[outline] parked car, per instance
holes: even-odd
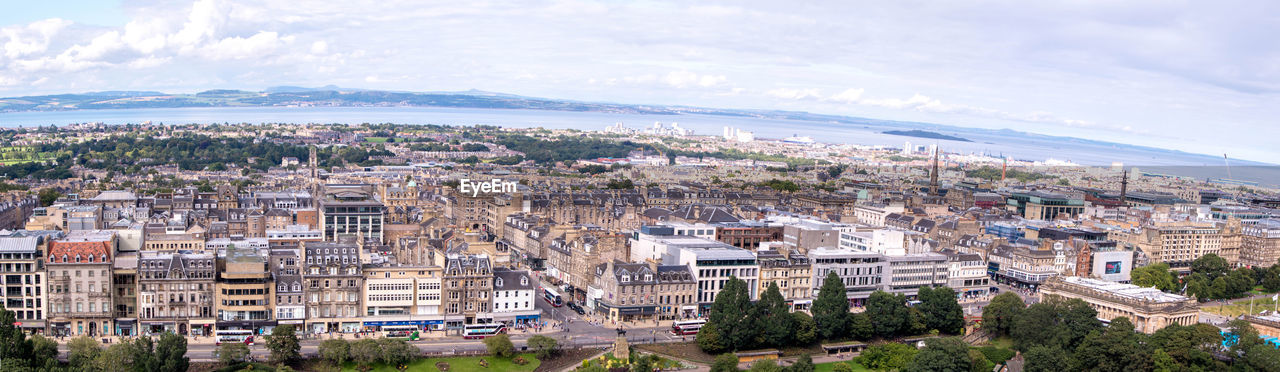
[[[579,305],[573,302],[566,303],[568,307],[580,315],[585,315],[585,309],[583,308]]]

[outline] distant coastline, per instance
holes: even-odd
[[[934,132],[919,130],[892,130],[881,132],[885,134],[903,136],[922,138],[937,139],[965,142],[973,142],[973,141],[965,138],[946,135]]]

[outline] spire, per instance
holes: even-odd
[[[1128,180],[1128,170],[1124,170],[1122,176],[1120,195],[1120,201],[1123,206],[1127,205],[1127,197],[1126,199]]]
[[[939,163],[939,159],[940,147],[935,147],[932,168],[930,175],[930,193],[936,195],[938,194],[938,181]]]

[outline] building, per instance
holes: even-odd
[[[1242,238],[1239,264],[1244,266],[1261,267],[1268,267],[1280,261],[1280,219],[1263,219],[1252,225],[1242,226]]]
[[[142,252],[137,261],[138,303],[138,315],[141,331],[146,334],[157,334],[165,332],[206,336],[212,335],[214,324],[214,315],[215,260],[213,255],[208,253],[156,252]]]
[[[1029,192],[1016,192],[1011,195],[1006,202],[1007,208],[1026,219],[1033,220],[1053,220],[1061,218],[1074,219],[1084,212],[1084,198],[1072,196],[1066,194],[1031,191]]]
[[[413,325],[427,331],[444,331],[444,316],[441,311],[442,297],[443,268],[439,266],[368,266],[363,269],[365,277],[363,323],[366,330],[379,331],[383,326],[400,325]]]
[[[509,325],[520,326],[537,322],[540,318],[541,311],[536,308],[536,301],[540,301],[541,295],[537,293],[537,286],[528,271],[511,269],[499,267],[493,270],[493,321],[505,323]]]
[[[971,297],[987,295],[990,287],[989,278],[986,271],[987,263],[980,255],[972,253],[962,253],[952,250],[943,250],[938,252],[947,256],[948,264],[948,282],[946,286],[952,288],[963,297]]]
[[[82,335],[95,336],[112,334],[114,316],[112,312],[111,274],[115,242],[115,235],[108,231],[91,231],[81,230],[50,242],[47,262],[49,285],[48,291],[49,321],[54,335],[78,336]]]
[[[458,330],[465,324],[486,323],[491,320],[491,308],[493,288],[492,283],[494,278],[489,258],[485,255],[449,254],[444,258],[443,295],[442,304],[446,318],[446,327],[450,330]]]
[[[1213,223],[1179,222],[1144,227],[1139,233],[1121,235],[1113,234],[1113,239],[1133,245],[1149,257],[1152,263],[1161,262],[1167,263],[1173,269],[1183,271],[1189,271],[1191,262],[1204,255],[1212,253],[1220,255],[1222,246],[1222,236],[1219,228]],[[1229,265],[1237,262],[1228,261]]]
[[[276,287],[274,300],[272,303],[277,324],[291,324],[300,330],[305,326],[306,309],[304,283],[302,275],[304,269],[302,264],[303,260],[299,246],[283,246],[276,248],[271,248],[269,252],[269,266]]]
[[[811,263],[812,283],[812,297],[816,298],[829,273],[834,272],[844,284],[845,290],[845,296],[849,301],[850,306],[863,306],[872,292],[882,289],[888,282],[888,263],[884,256],[878,253],[842,248],[821,248],[810,251],[808,255]]]
[[[218,261],[218,276],[215,283],[216,330],[251,330],[257,333],[265,333],[276,325],[273,314],[275,308],[271,305],[275,295],[271,272],[268,268],[265,253],[257,249],[237,247],[233,245],[227,248]]]
[[[307,312],[306,321],[308,332],[317,333],[335,332],[350,333],[361,331],[363,275],[361,271],[361,248],[349,238],[342,241],[304,242],[303,247],[306,271],[303,275],[307,284],[305,289]]]
[[[46,231],[34,232],[21,231],[0,235],[0,274],[3,278],[4,291],[0,292],[0,303],[6,310],[13,311],[20,328],[30,333],[44,333],[46,326],[46,306],[48,292],[44,251],[49,241],[64,236],[60,231]]]
[[[1187,326],[1196,325],[1199,320],[1199,304],[1194,298],[1166,293],[1154,288],[1146,288],[1133,285],[1079,277],[1057,277],[1046,281],[1040,288],[1039,296],[1042,301],[1082,299],[1098,312],[1098,318],[1106,322],[1118,317],[1127,317],[1134,325],[1136,331],[1151,334],[1160,329],[1172,324]]]
[[[686,265],[660,265],[655,262],[643,263],[627,263],[619,261],[611,261],[597,266],[597,279],[588,296],[588,306],[608,319],[615,321],[639,321],[657,319],[682,319],[696,316],[698,307],[695,296],[695,286],[708,287],[708,283],[699,283]]]
[[[767,250],[757,251],[757,260],[760,266],[759,285],[758,293],[764,293],[770,285],[777,285],[782,296],[791,305],[793,311],[806,311],[812,302],[810,284],[812,280],[808,258],[797,251],[785,256],[775,251]]]
[[[321,203],[322,237],[327,241],[334,241],[343,236],[359,236],[367,240],[382,242],[384,220],[386,208],[378,198],[371,185],[324,185],[325,193]]]

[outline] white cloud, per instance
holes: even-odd
[[[255,57],[263,57],[271,54],[283,45],[290,43],[294,40],[294,36],[286,36],[282,37],[275,31],[257,33],[249,38],[235,37],[226,38],[217,42],[201,48],[199,54],[205,57],[216,60],[243,59]]]
[[[682,70],[669,72],[661,80],[664,84],[678,88],[684,88],[693,86],[697,86],[706,88],[715,86],[725,82],[728,79],[722,75],[700,75],[689,71]]]
[[[57,18],[52,18],[34,22],[24,26],[0,28],[0,37],[8,40],[3,44],[4,56],[12,59],[41,53],[46,51],[52,38],[60,31],[72,23],[69,21]]]
[[[817,89],[776,88],[765,92],[766,95],[778,98],[792,100],[813,100],[820,99],[822,96],[821,92]]]
[[[310,52],[313,54],[326,54],[328,51],[328,43],[322,40],[313,42],[310,48]]]

